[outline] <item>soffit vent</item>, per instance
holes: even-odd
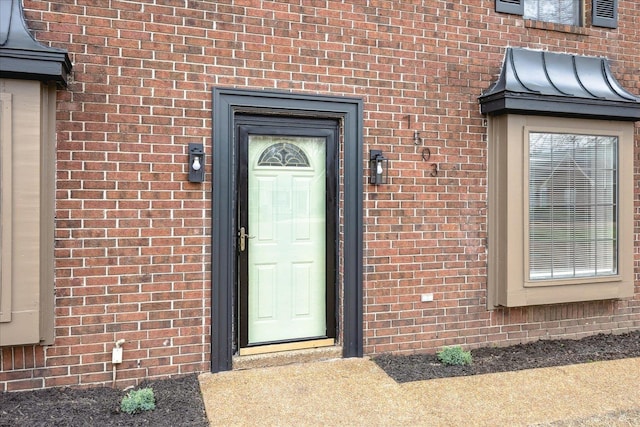
[[[640,120],[640,98],[626,91],[613,76],[606,58],[592,57],[537,51],[519,48],[507,48],[499,78],[488,90],[479,97],[482,113],[495,115],[511,113],[610,119],[635,121]]]
[[[72,67],[68,54],[66,50],[45,46],[36,41],[29,32],[25,22],[21,0],[0,0],[0,77],[7,78],[49,81],[54,81],[64,86],[67,84],[67,79]]]

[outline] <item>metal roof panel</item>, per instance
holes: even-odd
[[[563,115],[575,117],[599,117],[608,119],[631,120],[640,120],[640,98],[627,91],[620,85],[611,72],[607,58],[593,57],[516,48],[507,48],[501,71],[497,81],[479,97],[482,114],[501,114],[510,113]]]
[[[48,81],[55,81],[65,85],[72,66],[66,50],[42,45],[33,38],[25,23],[21,0],[0,0],[0,77]]]

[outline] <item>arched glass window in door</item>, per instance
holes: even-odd
[[[293,144],[285,142],[279,142],[281,143],[276,143],[266,148],[259,157],[258,166],[310,167],[308,156],[300,148]]]

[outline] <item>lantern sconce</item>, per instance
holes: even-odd
[[[370,184],[374,185],[387,184],[388,182],[388,159],[384,157],[381,150],[370,150]]]
[[[189,171],[188,176],[189,182],[204,182],[205,171],[204,152],[203,144],[195,143],[189,143],[188,146],[189,151],[188,162]]]

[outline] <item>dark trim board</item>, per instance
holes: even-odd
[[[232,369],[234,326],[233,312],[235,279],[237,272],[235,261],[236,232],[235,203],[237,185],[235,171],[234,127],[237,114],[273,114],[288,117],[341,119],[343,124],[344,170],[344,241],[341,255],[343,266],[344,305],[341,325],[344,357],[361,357],[363,353],[363,327],[362,194],[363,103],[361,99],[227,88],[213,88],[213,149],[212,198],[213,202],[212,219],[212,306],[211,369],[213,373]]]

